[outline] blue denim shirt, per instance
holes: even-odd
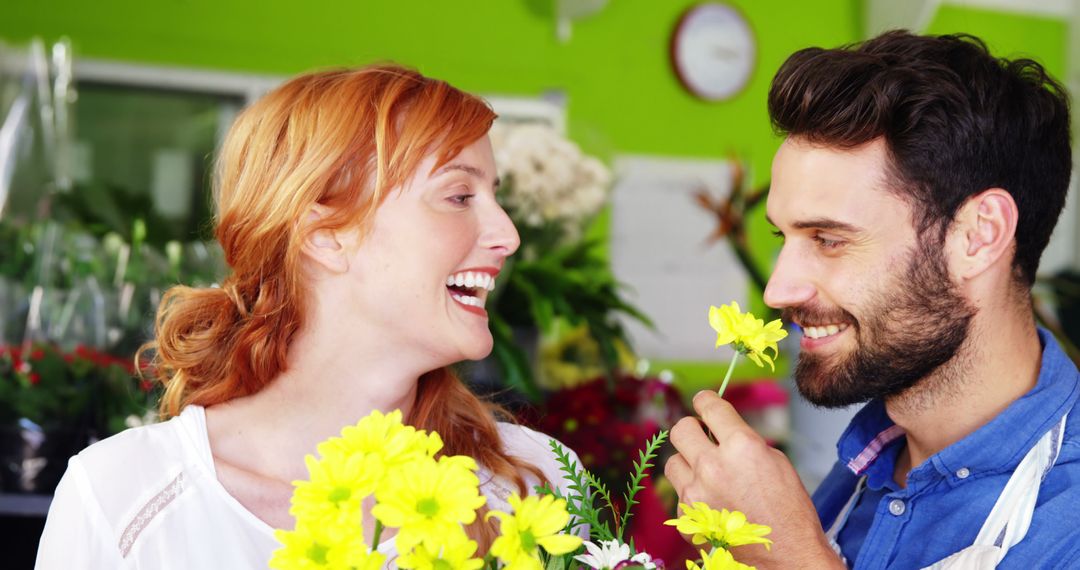
[[[888,418],[882,401],[873,401],[858,412],[838,442],[839,460],[812,497],[824,529],[829,529],[853,493],[860,476],[867,475],[866,487],[836,539],[850,567],[858,569],[901,569],[926,567],[971,545],[1015,467],[1037,441],[1069,412],[1059,458],[1043,482],[1027,536],[1010,550],[999,568],[1080,568],[1080,410],[1076,410],[1080,388],[1080,373],[1047,330],[1038,330],[1043,352],[1037,385],[983,427],[937,453],[909,473],[907,488],[900,488],[893,479],[895,462],[904,440],[903,430]]]

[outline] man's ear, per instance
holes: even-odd
[[[970,279],[979,275],[1002,260],[1011,265],[1019,213],[1014,200],[1008,192],[999,188],[991,188],[968,199],[955,216],[950,238],[953,244],[951,257],[954,273],[959,279]]]
[[[345,236],[340,231],[321,227],[323,221],[332,214],[330,208],[321,204],[313,204],[304,218],[302,224],[302,229],[306,234],[301,250],[307,258],[333,273],[344,273],[349,268]]]

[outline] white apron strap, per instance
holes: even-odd
[[[1005,556],[1010,548],[1018,543],[1025,537],[1030,525],[1042,481],[1055,463],[1061,448],[1067,416],[1066,415],[1033,446],[1018,465],[1009,479],[972,545],[923,570],[950,570],[954,569],[977,570],[995,568]]]
[[[843,554],[840,546],[838,542],[838,535],[845,525],[859,498],[865,488],[867,477],[865,475],[859,478],[852,494],[839,513],[826,533],[830,545],[846,566],[847,561]]]

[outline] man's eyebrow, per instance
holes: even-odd
[[[852,233],[862,233],[864,229],[846,222],[828,218],[815,218],[813,219],[796,221],[791,226],[796,229],[819,229],[841,231]],[[766,214],[765,219],[772,226],[777,227],[777,224]]]
[[[829,218],[815,218],[813,219],[796,221],[791,225],[797,229],[819,229],[841,231],[849,233],[862,233],[864,229],[849,223]]]
[[[477,178],[484,179],[486,178],[486,173],[481,169],[470,165],[457,163],[450,163],[439,168],[432,176],[438,176],[453,171],[461,171]],[[496,176],[493,182],[494,188],[498,188],[500,184],[500,179]]]

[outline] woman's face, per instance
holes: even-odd
[[[375,214],[371,230],[351,256],[349,274],[355,287],[353,316],[377,327],[381,338],[391,341],[403,353],[430,360],[435,367],[467,359],[480,359],[491,353],[492,343],[484,302],[507,257],[513,254],[521,241],[510,219],[496,201],[497,175],[490,141],[486,135],[469,146],[447,164],[431,173],[437,157],[428,156],[400,190],[394,188]]]

